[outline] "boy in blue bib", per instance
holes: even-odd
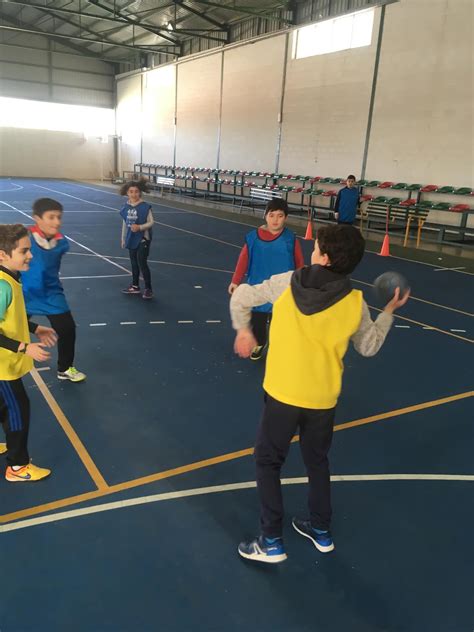
[[[256,285],[268,279],[273,275],[297,269],[304,265],[304,261],[301,247],[294,233],[284,226],[288,216],[288,207],[287,202],[279,198],[274,198],[268,202],[265,211],[265,225],[251,231],[246,235],[245,244],[241,251],[237,265],[228,291],[231,295],[242,281],[246,274],[248,285]],[[267,344],[267,330],[271,319],[272,303],[267,303],[253,308],[251,323],[257,345],[250,356],[251,360],[257,360],[261,358]]]
[[[76,326],[66,299],[59,275],[62,258],[69,250],[69,243],[65,236],[59,232],[62,223],[63,207],[58,201],[48,198],[40,198],[33,203],[33,219],[37,224],[29,229],[29,235],[31,239],[31,251],[33,258],[28,270],[22,274],[23,291],[28,315],[45,315],[58,336],[58,356],[57,375],[58,379],[74,382],[83,382],[87,376],[75,368],[74,364],[76,333]]]

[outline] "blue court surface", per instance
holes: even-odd
[[[263,365],[235,357],[228,308],[227,287],[248,227],[245,216],[214,217],[212,211],[180,209],[152,199],[155,223],[150,257],[155,297],[151,302],[119,293],[130,281],[128,253],[120,248],[120,196],[111,188],[62,181],[0,180],[0,222],[31,224],[31,202],[38,197],[53,197],[65,205],[63,231],[71,241],[71,252],[63,260],[63,284],[78,327],[76,366],[89,375],[84,384],[62,383],[55,377],[55,356],[25,380],[32,403],[30,449],[34,461],[53,470],[51,478],[36,485],[13,485],[0,478],[0,536],[3,576],[0,621],[1,632],[106,631],[392,632],[468,632],[474,628],[472,607],[473,435],[473,274],[368,252],[354,274],[354,287],[362,289],[369,305],[375,306],[371,284],[386,269],[401,271],[411,282],[413,297],[398,314],[384,348],[373,358],[364,358],[349,349],[331,457],[335,552],[324,556],[291,529],[291,515],[305,515],[305,478],[297,441],[292,447],[283,473],[287,521],[285,540],[289,558],[273,568],[244,562],[236,553],[239,541],[258,532],[258,510],[251,450],[262,405]],[[302,242],[308,264],[312,242]]]

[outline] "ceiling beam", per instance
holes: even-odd
[[[177,53],[168,51],[142,47],[138,48],[132,45],[117,43],[111,43],[110,41],[100,40],[95,40],[78,36],[70,35],[66,35],[55,33],[50,33],[46,31],[26,28],[14,27],[0,24],[0,30],[5,30],[21,32],[37,35],[62,39],[73,40],[87,42],[90,44],[99,44],[105,46],[124,48],[140,52],[159,53],[173,56],[177,56]]]
[[[67,43],[58,38],[57,40],[54,34],[50,35],[50,34],[39,29],[40,30],[40,34],[58,43],[62,46],[70,49],[80,53],[89,52],[85,48],[76,45],[71,42]],[[24,27],[24,24],[15,17],[11,16],[7,16],[3,15],[3,20],[7,21],[10,24],[17,27],[22,28]],[[91,56],[96,58],[100,58],[100,54],[89,51]],[[6,43],[2,43],[2,45],[9,45]]]
[[[228,41],[229,33],[228,24],[219,22],[197,10],[192,7],[182,0],[175,0],[175,4],[180,7],[204,20],[215,26],[220,30],[225,31],[227,36],[225,41]]]
[[[61,13],[74,16],[92,18],[96,20],[104,20],[121,24],[127,26],[127,21],[121,18],[114,18],[91,13],[83,11],[62,8],[49,5],[44,5],[23,0],[0,0],[4,4],[20,5],[42,10],[47,10],[53,13]]]
[[[120,63],[131,63],[130,59],[104,57],[99,54],[93,53],[93,52],[74,45],[61,42],[57,42],[62,46],[78,51],[76,52],[59,51],[54,49],[50,52],[57,54],[68,55],[80,57],[87,57],[89,58],[103,61],[112,65],[117,65]],[[8,47],[19,48],[40,52],[48,52],[47,49],[19,44],[15,44],[8,42],[0,42],[0,47],[4,46]],[[47,36],[51,39],[55,39],[51,36]]]
[[[98,0],[87,0],[92,4],[110,13],[123,19],[130,26],[139,27],[172,43],[179,46],[179,41],[170,35],[170,31],[166,28],[162,28],[140,22],[139,20],[133,19],[119,10],[115,10],[109,7]]]
[[[193,0],[196,2],[203,5],[229,11],[247,15],[254,17],[258,17],[267,20],[274,20],[286,24],[291,25],[292,21],[281,17],[269,15],[270,10],[271,11],[285,10],[285,6],[279,7],[275,7],[263,13],[253,9],[254,8],[243,6],[235,6],[237,5],[230,6],[223,4],[221,4],[207,0]]]

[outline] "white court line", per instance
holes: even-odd
[[[52,368],[45,366],[47,367],[35,367],[38,372],[48,371]]]
[[[136,321],[123,321],[119,323],[121,324],[119,325],[136,325]]]
[[[194,288],[197,289],[202,289],[202,286],[198,285],[195,285]]]
[[[445,267],[441,268],[437,268],[433,270],[433,272],[446,271],[458,271],[465,270],[465,267],[454,267],[450,268]]]
[[[220,323],[223,321],[219,320],[206,320],[206,323]]]
[[[105,326],[108,324],[106,323],[90,323],[89,326],[92,327],[100,327]]]
[[[156,260],[152,260],[148,259],[148,263],[167,265],[181,267],[204,270],[209,271],[226,273],[227,274],[233,274],[234,272],[230,270],[218,269],[210,267],[200,266],[195,265],[172,262]],[[68,256],[72,255],[79,256],[86,256],[90,257],[95,256],[87,253],[71,252],[67,252]],[[107,259],[115,259],[129,261],[129,257],[121,256],[111,256],[107,255]],[[200,288],[203,286],[195,286]]]
[[[211,218],[216,220],[228,222],[246,226],[255,227],[254,225],[247,222],[238,221],[227,218],[223,218],[195,211],[189,209],[185,209],[185,212]],[[392,259],[395,259],[417,264],[435,268],[439,268],[439,265],[429,263],[398,256],[390,255]],[[114,195],[119,195],[112,192],[85,186],[74,182],[73,185],[90,189],[103,193]],[[157,206],[167,206],[163,201],[159,201],[151,196],[143,196],[149,198],[150,203],[153,203]],[[473,275],[474,273],[465,271],[461,269],[452,269],[460,274]],[[366,250],[366,253],[378,255],[379,253],[375,251]],[[304,240],[303,236],[297,236],[299,239]],[[223,212],[230,212],[223,208]],[[162,200],[162,197],[157,199]]]
[[[25,187],[22,186],[12,182],[11,185],[14,187],[16,187],[16,189],[0,189],[0,192],[10,192],[14,191],[21,190]]]
[[[177,320],[178,324],[193,324],[194,321],[192,320]]]
[[[433,327],[428,326],[424,326],[423,328],[422,326],[422,329],[427,330],[435,330],[435,328]]]
[[[404,325],[395,325],[396,328],[411,328],[410,326]]]
[[[241,246],[228,242],[214,238],[192,231],[190,231],[160,222],[154,222],[157,224],[174,229],[175,230],[200,237],[237,248],[241,248]],[[432,303],[423,299],[419,299],[413,296],[411,298],[415,300],[419,300],[421,302],[430,303],[438,307],[453,311],[459,312],[461,311],[451,307],[438,304]],[[80,200],[89,203],[107,208],[112,208],[95,202],[90,202],[81,198],[77,198],[76,196],[69,196]],[[373,287],[373,284],[355,279],[352,280],[363,284],[369,286]],[[471,316],[473,315],[466,312],[461,312],[461,313]],[[154,261],[149,260],[149,263],[155,263]],[[166,263],[158,261],[156,263]],[[183,264],[174,264],[177,265],[185,265]],[[407,259],[405,261],[413,261]],[[400,259],[405,260],[405,259],[398,257]],[[56,192],[61,193],[60,190]],[[220,271],[225,272],[224,269]],[[38,184],[34,186],[39,186]],[[64,195],[69,195],[68,193]],[[208,217],[213,217],[212,215]],[[431,265],[430,263],[426,265]],[[469,272],[465,274],[470,274]]]
[[[0,533],[18,530],[53,522],[57,522],[92,514],[141,505],[196,496],[254,488],[256,487],[256,481],[238,483],[189,489],[146,496],[86,507],[79,509],[54,513],[46,516],[18,521],[10,524],[0,525]],[[435,481],[468,482],[474,481],[474,475],[428,474],[375,474],[371,475],[331,475],[331,482],[357,482],[380,481]],[[303,484],[307,483],[307,477],[281,479],[282,485]]]
[[[81,276],[61,276],[60,274],[60,281],[67,280],[82,279],[109,278],[126,277],[130,276],[129,272],[128,274],[107,275],[103,275]],[[92,255],[90,256],[94,256],[96,255]]]
[[[149,321],[149,324],[165,324],[166,321]]]
[[[171,228],[178,231],[193,235],[227,245],[240,249],[243,246],[234,244],[198,233],[179,228],[174,226],[155,221],[154,223],[160,225]],[[117,212],[117,209],[110,207],[106,205],[91,201],[60,191],[34,184],[33,186],[53,192],[57,193],[73,198],[83,202],[109,209],[111,209]]]
[[[466,330],[462,329],[450,329],[451,332],[466,333]]]

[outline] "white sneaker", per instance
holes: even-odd
[[[79,371],[74,367],[70,367],[70,368],[63,372],[57,372],[58,379],[63,380],[68,380],[74,382],[83,382],[86,378],[86,374]]]

